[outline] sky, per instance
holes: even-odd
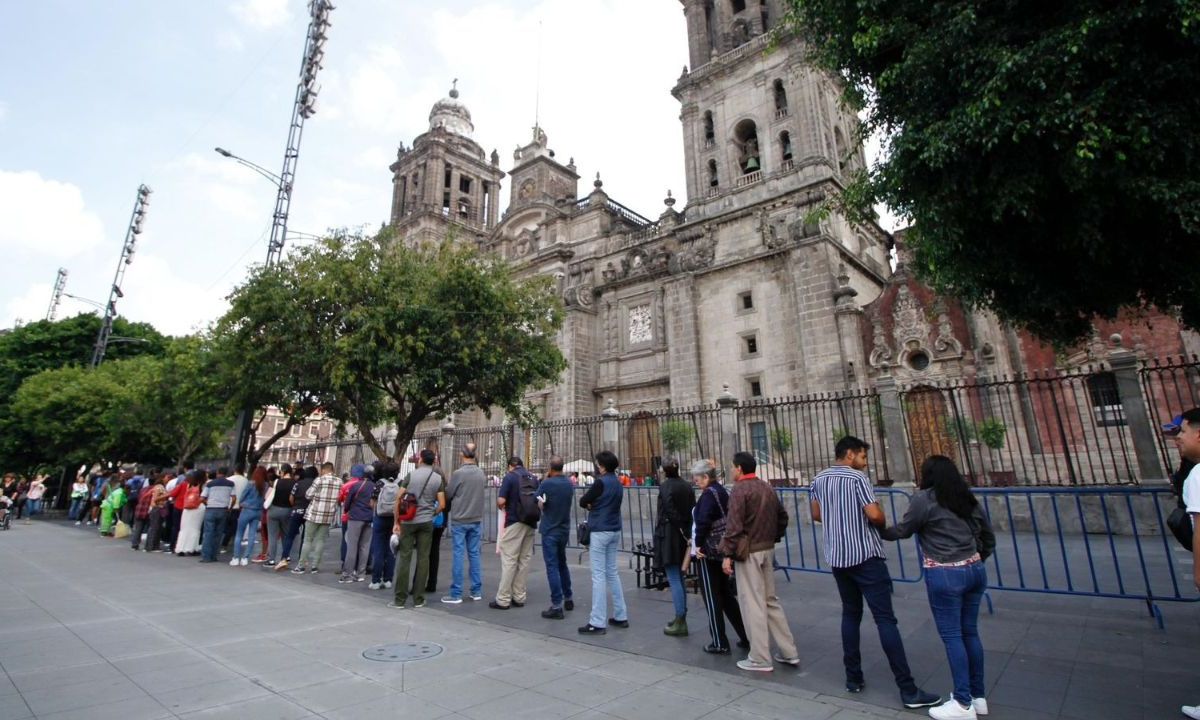
[[[103,303],[107,298],[140,182],[153,189],[142,235],[125,278],[118,313],[174,335],[193,332],[216,320],[226,307],[225,297],[265,255],[276,190],[269,180],[213,152],[218,145],[278,173],[282,162],[308,18],[304,0],[39,0],[7,3],[0,31],[0,302],[0,327],[45,318],[58,268],[68,269],[67,293]],[[513,148],[528,142],[536,116],[560,158],[575,158],[584,195],[598,171],[611,197],[650,218],[660,215],[666,191],[685,198],[679,104],[669,93],[687,61],[685,21],[678,0],[343,0],[335,2],[315,115],[305,124],[288,229],[317,234],[331,228],[376,228],[388,218],[395,149],[428,129],[429,108],[448,93],[453,78],[474,119],[475,138],[486,150],[499,149],[502,169],[511,169]],[[58,318],[93,310],[86,302],[65,297]]]

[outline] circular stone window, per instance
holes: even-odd
[[[908,356],[908,363],[912,369],[919,372],[927,369],[930,364],[930,357],[925,351],[915,351]]]

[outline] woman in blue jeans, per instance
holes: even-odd
[[[951,459],[935,454],[922,464],[919,490],[913,496],[901,523],[879,531],[884,540],[898,540],[918,534],[923,557],[924,573],[929,601],[936,626],[945,646],[954,686],[953,696],[941,705],[930,708],[929,715],[937,720],[972,719],[989,713],[985,697],[984,652],[978,631],[978,615],[987,580],[984,562],[995,549],[995,537],[983,509]]]
[[[615,473],[620,461],[611,451],[601,451],[595,458],[601,473],[580,501],[580,506],[588,512],[588,523],[591,533],[589,549],[592,583],[592,609],[588,624],[579,628],[578,633],[586,635],[604,635],[609,625],[621,628],[629,628],[628,614],[617,566],[621,529],[621,508],[624,488]],[[613,615],[607,616],[608,598],[612,594]]]
[[[682,564],[688,552],[688,544],[692,534],[692,511],[695,505],[695,495],[691,485],[680,477],[678,462],[672,458],[663,462],[662,470],[664,478],[660,486],[654,539],[655,561],[662,568],[670,587],[674,611],[674,619],[664,627],[664,634],[674,637],[684,637],[688,636],[686,590]]]
[[[253,557],[267,489],[267,471],[263,466],[257,466],[253,471],[251,479],[238,499],[240,510],[233,542],[233,557],[229,564],[233,566],[248,566],[250,557]]]

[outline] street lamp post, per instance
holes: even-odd
[[[104,307],[104,316],[98,333],[90,366],[94,369],[103,361],[111,335],[113,322],[116,315],[116,301],[123,296],[121,285],[126,269],[132,261],[138,236],[142,233],[142,227],[149,203],[150,188],[143,184],[139,186],[134,208],[123,244],[121,253],[107,303]]]

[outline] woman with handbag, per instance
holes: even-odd
[[[674,609],[674,618],[664,629],[664,634],[674,637],[684,637],[688,636],[686,590],[683,565],[688,553],[688,545],[691,535],[692,513],[695,503],[693,488],[680,477],[678,460],[669,459],[661,466],[664,478],[660,486],[655,531],[655,559],[657,566],[662,568],[670,587]]]
[[[978,632],[978,613],[988,581],[984,562],[995,550],[995,536],[981,506],[952,460],[941,455],[932,455],[921,466],[919,492],[915,493],[900,524],[880,530],[882,539],[897,540],[919,534],[928,598],[935,623],[945,646],[954,686],[953,696],[944,703],[929,709],[930,716],[936,719],[972,719],[987,714],[984,678],[984,651]]]
[[[202,527],[205,512],[201,496],[203,484],[207,479],[207,473],[203,470],[192,470],[187,477],[187,481],[179,483],[175,491],[175,506],[183,508],[180,520],[180,529],[173,551],[176,556],[192,557],[199,554]]]
[[[727,637],[725,620],[728,619],[738,637],[737,647],[744,649],[750,648],[735,590],[733,578],[726,576],[722,569],[723,556],[717,551],[724,534],[726,513],[728,509],[729,495],[718,479],[715,464],[707,459],[694,464],[691,470],[693,482],[702,490],[693,510],[693,528],[691,554],[697,567],[700,589],[708,617],[711,643],[703,648],[709,654],[728,654],[732,651]]]

